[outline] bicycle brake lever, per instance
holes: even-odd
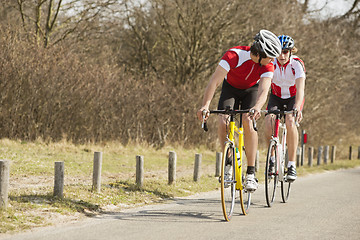
[[[294,112],[294,117],[296,120],[298,112],[298,111],[295,107]],[[298,121],[295,121],[296,128],[297,127],[301,126],[300,125]]]
[[[255,119],[251,120],[253,121],[253,127],[255,131],[258,131],[256,123],[256,120]]]
[[[257,131],[257,127],[255,118],[253,117],[252,121],[253,123],[253,127],[255,131]],[[255,112],[255,110],[254,109],[250,109],[249,113],[251,113],[249,114],[253,116]]]
[[[203,122],[202,125],[202,127],[206,133],[208,130],[207,123],[205,122]]]
[[[203,113],[202,128],[203,128],[206,133],[208,130],[207,124],[205,120],[207,112],[204,110]]]

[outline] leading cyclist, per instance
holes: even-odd
[[[203,111],[208,112],[210,103],[214,95],[216,89],[222,82],[222,90],[217,109],[222,110],[228,105],[233,109],[249,109],[253,110],[253,115],[243,114],[244,138],[244,145],[248,163],[245,187],[247,191],[255,191],[258,186],[257,180],[255,177],[255,160],[258,143],[258,136],[251,123],[252,118],[258,119],[260,116],[260,110],[266,101],[274,70],[273,60],[281,54],[281,45],[279,39],[271,32],[267,30],[262,30],[254,36],[254,41],[251,47],[247,46],[236,46],[230,49],[225,53],[215,71],[211,77],[205,91],[201,107],[197,112],[198,119],[202,120]],[[226,123],[229,117],[225,115],[219,115],[218,133],[220,141],[223,147],[226,139]]]
[[[294,41],[290,36],[282,35],[279,38],[282,48],[282,52],[278,58],[274,62],[275,69],[271,87],[271,92],[267,108],[269,110],[276,110],[276,109],[289,111],[295,109],[297,113],[296,120],[293,115],[286,115],[287,143],[289,160],[287,168],[287,175],[286,177],[288,181],[294,181],[297,177],[295,160],[296,156],[296,149],[298,145],[298,131],[295,122],[300,122],[302,119],[302,112],[304,101],[304,96],[305,80],[306,76],[304,63],[300,58],[293,54],[297,52]],[[265,117],[265,135],[268,141],[270,140],[274,123],[274,114],[270,114]],[[269,171],[272,172],[274,167],[275,157],[273,155],[270,162]]]

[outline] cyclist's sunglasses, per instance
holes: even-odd
[[[290,51],[287,49],[283,50],[282,51],[283,54],[286,54]]]

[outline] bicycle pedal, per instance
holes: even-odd
[[[256,191],[257,190],[250,190],[244,189],[244,193],[252,193]]]

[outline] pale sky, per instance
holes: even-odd
[[[320,13],[322,17],[331,16],[341,15],[348,11],[351,7],[354,0],[310,0],[309,7],[311,9],[319,9],[323,7],[326,2],[328,3],[326,6]],[[299,1],[302,2],[304,1]]]

